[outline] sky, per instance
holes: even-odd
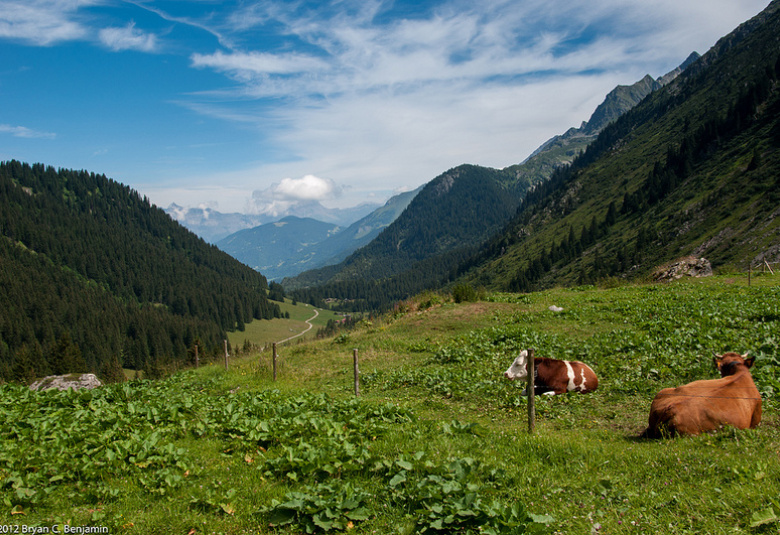
[[[419,187],[452,167],[465,163],[501,168],[521,162],[546,140],[582,123],[614,86],[631,84],[648,74],[656,78],[678,66],[693,50],[704,54],[717,40],[765,8],[769,0],[401,0],[263,1],[241,0],[0,0],[0,158],[96,172],[129,186],[163,209],[171,204],[247,214],[284,215],[300,203],[318,201],[329,208],[346,208],[366,202],[384,203],[391,195]]]

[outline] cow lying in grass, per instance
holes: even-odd
[[[754,428],[759,425],[762,413],[762,404],[760,395],[749,370],[755,360],[731,351],[720,356],[715,357],[714,362],[722,377],[718,379],[697,381],[675,388],[667,388],[660,391],[651,404],[648,427],[641,436],[647,438],[659,438],[678,435],[695,435],[729,426],[741,429]]]
[[[561,394],[571,391],[584,393],[594,391],[598,386],[598,378],[589,366],[579,361],[566,361],[540,357],[534,359],[535,364],[534,393],[550,395]],[[511,380],[527,379],[528,351],[523,349],[503,376]],[[527,395],[526,389],[522,395]]]

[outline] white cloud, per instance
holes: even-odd
[[[251,212],[257,214],[266,214],[276,216],[286,215],[295,207],[337,198],[341,195],[343,189],[332,180],[309,174],[297,179],[285,178],[264,190],[257,190],[252,193]]]
[[[307,175],[299,179],[285,178],[277,185],[272,188],[274,196],[284,200],[323,200],[338,195],[340,190],[335,183],[331,180],[311,175]]]
[[[281,161],[245,170],[246,176],[260,176],[274,182],[280,177],[312,172],[337,178],[353,195],[373,189],[413,188],[456,164],[471,163],[500,167],[520,162],[547,139],[585,121],[608,92],[618,84],[630,84],[648,74],[659,76],[680,64],[694,48],[702,53],[735,26],[733,20],[743,21],[764,7],[754,0],[739,7],[731,0],[700,2],[653,0],[628,5],[622,0],[547,0],[470,2],[454,0],[415,18],[399,18],[380,25],[375,17],[382,4],[373,1],[364,12],[352,10],[349,1],[341,12],[328,5],[318,12],[302,12],[299,4],[260,3],[242,12],[243,30],[282,25],[286,43],[298,40],[305,47],[226,52],[191,56],[192,66],[224,72],[239,82],[233,91],[197,95],[199,109],[224,118],[231,117],[230,100],[256,99],[259,105],[254,119],[244,106],[236,121],[255,120],[260,134],[285,154]],[[266,207],[292,201],[270,194],[272,188],[261,190]],[[729,13],[722,18],[719,8]]]
[[[26,0],[18,1],[12,0],[0,2],[0,38],[6,38],[17,39],[41,46],[51,45],[57,42],[80,39],[88,35],[88,29],[77,20],[74,20],[78,8],[95,3],[90,1],[74,0]]]
[[[35,130],[22,126],[13,126],[5,124],[0,124],[0,133],[7,133],[13,135],[14,137],[27,138],[56,139],[56,133],[44,132]]]
[[[257,75],[270,74],[288,74],[308,72],[325,68],[326,64],[317,58],[299,54],[239,53],[226,54],[220,51],[210,55],[192,54],[191,59],[193,67],[208,67],[224,72],[237,73],[240,78],[248,80]]]
[[[106,46],[114,51],[131,50],[136,50],[146,52],[152,52],[158,49],[157,35],[143,32],[135,28],[135,23],[131,22],[127,26],[106,28],[99,31],[98,36],[101,42]]]

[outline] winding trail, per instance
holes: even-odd
[[[304,322],[308,324],[308,328],[301,332],[295,335],[280,341],[276,342],[277,344],[281,344],[291,340],[299,337],[310,331],[313,327],[311,321],[318,317],[319,313],[318,309],[314,309],[314,315]]]

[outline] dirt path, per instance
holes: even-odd
[[[295,335],[285,339],[277,342],[278,345],[283,343],[299,337],[310,331],[313,327],[311,321],[318,317],[319,313],[318,309],[314,309],[314,315],[304,322],[308,324],[308,328],[301,332]]]

